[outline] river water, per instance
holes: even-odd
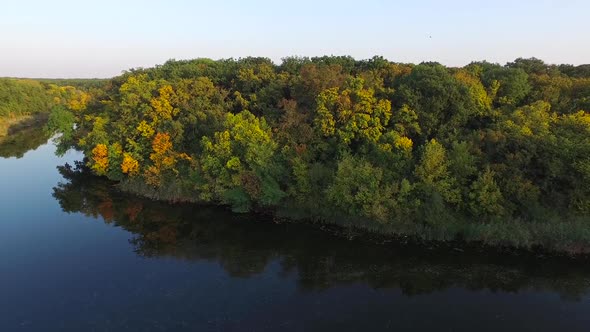
[[[420,248],[390,244],[380,245],[335,236],[309,226],[274,223],[261,217],[232,214],[222,209],[154,202],[121,193],[110,183],[76,170],[74,161],[82,159],[79,153],[71,151],[62,157],[55,157],[53,143],[36,144],[22,143],[24,151],[18,151],[18,142],[11,142],[12,146],[0,148],[0,331],[444,331],[590,331],[590,263],[583,261],[443,249]]]

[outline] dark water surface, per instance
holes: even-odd
[[[55,157],[53,144],[44,144],[18,158],[2,156],[0,161],[0,331],[395,331],[590,331],[590,263],[563,259],[539,259],[491,254],[433,250],[349,241],[305,226],[276,224],[252,216],[234,215],[220,209],[158,203],[120,193],[109,183],[62,165],[72,164],[82,156],[72,151],[61,158]]]

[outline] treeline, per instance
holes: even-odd
[[[0,117],[16,116],[25,115],[30,115],[42,112],[49,112],[52,105],[52,99],[47,90],[45,85],[37,81],[25,79],[0,79]]]
[[[28,115],[50,112],[53,107],[58,106],[63,106],[73,111],[83,108],[89,100],[91,94],[97,94],[97,90],[102,88],[106,80],[91,79],[42,79],[36,80],[30,79],[0,78],[0,117]]]
[[[72,113],[85,108],[92,95],[96,95],[102,80],[41,80],[6,78],[0,78],[0,137],[17,135],[24,130],[25,134],[35,128],[41,128],[48,123],[52,130],[58,129],[67,137],[73,130],[71,124],[74,120]],[[50,133],[35,136],[38,140]],[[59,125],[67,122],[66,126]],[[69,83],[77,86],[67,85]]]
[[[51,79],[43,78],[34,79],[42,83],[50,85],[51,84],[59,86],[71,86],[81,90],[88,91],[94,89],[101,89],[110,79],[100,79],[96,78],[86,79],[73,78],[68,79],[60,78]]]
[[[51,112],[54,107],[63,107],[73,111],[84,108],[90,97],[90,90],[97,87],[96,82],[92,85],[76,87],[69,85],[63,85],[62,83],[73,82],[65,81],[56,81],[50,84],[51,80],[44,81],[28,79],[0,78],[0,118],[11,118]]]
[[[575,251],[587,251],[590,240],[590,66],[548,65],[537,59],[518,59],[504,66],[483,62],[472,63],[462,68],[448,68],[436,63],[409,64],[393,63],[380,57],[359,61],[349,57],[321,57],[317,58],[286,58],[279,66],[265,58],[171,61],[154,68],[133,70],[111,80],[102,91],[96,90],[87,106],[71,110],[71,116],[60,123],[61,128],[70,128],[73,121],[77,129],[61,141],[65,146],[75,145],[83,149],[94,172],[120,182],[122,187],[157,199],[206,202],[230,205],[235,211],[264,210],[280,216],[341,223],[388,233],[416,235],[428,239],[449,240],[457,237],[497,244],[538,245]]]

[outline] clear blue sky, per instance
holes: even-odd
[[[460,66],[477,59],[503,63],[519,57],[538,57],[550,63],[590,63],[590,0],[446,0],[383,1],[377,0],[351,1],[327,1],[313,0],[279,1],[260,0],[256,1],[120,0],[87,1],[51,0],[14,0],[3,3],[0,12],[0,76],[41,77],[111,77],[128,68],[152,66],[171,58],[182,59],[201,57],[218,58],[253,56],[265,56],[277,61],[286,56],[351,55],[357,58],[367,58],[377,54],[394,61],[406,62],[437,61],[447,65]]]

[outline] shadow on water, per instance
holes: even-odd
[[[147,200],[120,192],[111,182],[92,176],[82,168],[66,165],[57,168],[66,180],[54,188],[53,194],[65,212],[80,212],[131,232],[134,236],[132,242],[138,254],[147,257],[162,256],[185,260],[204,260],[218,262],[230,276],[247,278],[262,273],[270,262],[278,261],[281,267],[279,274],[296,276],[298,286],[302,291],[323,290],[343,284],[362,283],[374,288],[399,289],[408,296],[429,293],[455,287],[473,290],[484,290],[508,292],[535,291],[549,291],[558,293],[565,299],[578,300],[590,289],[590,265],[563,258],[538,258],[475,252],[459,252],[451,249],[435,250],[420,247],[372,244],[356,240],[349,240],[331,235],[310,226],[293,224],[276,224],[253,215],[237,215],[218,208],[184,204],[169,204]]]

